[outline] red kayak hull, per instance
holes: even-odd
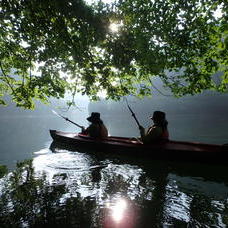
[[[218,163],[216,162],[224,163],[228,163],[227,157],[228,153],[228,146],[209,144],[195,142],[173,141],[162,142],[148,145],[145,145],[129,138],[125,137],[116,137],[112,136],[102,140],[82,135],[81,134],[64,132],[54,130],[50,130],[50,134],[54,141],[60,142],[69,145],[73,146],[79,149],[87,149],[106,152],[109,152],[113,154],[123,154],[145,156],[152,159],[180,160],[191,161],[209,162]]]

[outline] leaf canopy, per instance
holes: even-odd
[[[88,95],[91,99],[97,99],[99,92],[105,91],[107,98],[118,99],[126,95],[147,96],[152,94],[153,78],[159,77],[167,88],[176,96],[199,93],[208,89],[227,92],[228,76],[228,3],[224,0],[191,0],[187,1],[175,0],[123,0],[119,0],[109,5],[99,1],[90,5],[82,0],[2,0],[0,7],[0,99],[0,104],[5,104],[3,96],[8,93],[18,105],[27,108],[34,108],[34,100],[39,100],[47,102],[49,97],[62,98],[67,91],[71,92],[73,96],[77,93]],[[109,26],[114,23],[119,23],[118,32],[111,31]]]

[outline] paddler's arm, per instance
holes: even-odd
[[[146,134],[141,138],[143,142],[143,143],[147,144],[150,143],[155,142],[161,138],[162,133],[162,129],[159,127],[153,126],[155,127],[150,128],[147,133],[148,134]]]
[[[86,127],[82,127],[81,130],[81,132],[79,133],[83,134],[87,134],[87,129],[84,128]]]

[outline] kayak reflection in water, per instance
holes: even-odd
[[[169,133],[167,127],[168,123],[165,116],[165,113],[160,111],[155,111],[152,117],[150,117],[153,121],[154,123],[146,132],[144,127],[140,126],[139,127],[141,137],[140,140],[145,144],[149,144],[154,142],[167,141],[169,138]]]
[[[81,134],[87,135],[91,137],[100,138],[104,138],[108,137],[108,131],[102,120],[100,118],[100,113],[96,112],[92,112],[90,117],[87,118],[88,121],[91,122],[91,123],[88,128],[82,130]]]

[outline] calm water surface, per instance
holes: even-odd
[[[44,175],[50,186],[65,186],[58,196],[59,205],[68,205],[68,199],[78,199],[71,207],[68,219],[69,223],[66,227],[224,227],[228,226],[228,167],[224,166],[193,163],[179,163],[138,159],[131,157],[122,157],[108,156],[104,153],[83,153],[62,145],[53,143],[48,132],[50,128],[54,129],[75,131],[74,127],[52,115],[43,117],[33,117],[35,116],[17,118],[1,117],[1,148],[0,163],[8,166],[10,170],[14,170],[17,162],[33,157],[34,175],[38,177]],[[131,128],[118,124],[118,120],[108,125],[112,135],[122,135],[135,136],[137,129],[133,126],[134,122],[130,119],[126,119],[125,123],[130,122]],[[204,132],[199,130],[202,126],[198,125],[198,136],[189,133],[195,129],[191,126],[182,136],[183,140],[187,140],[189,135],[193,136],[190,140],[198,137],[202,141],[217,140],[211,138],[209,130]],[[171,131],[176,139],[181,139],[180,129]],[[78,119],[80,124],[86,125],[85,118],[87,114]],[[24,221],[23,226],[28,228],[28,224]],[[67,216],[63,213],[55,217]],[[74,121],[75,114],[69,117]],[[218,140],[225,140],[225,133],[220,134],[224,134],[224,138]],[[76,217],[70,213],[77,213]],[[62,223],[58,227],[64,227]]]

